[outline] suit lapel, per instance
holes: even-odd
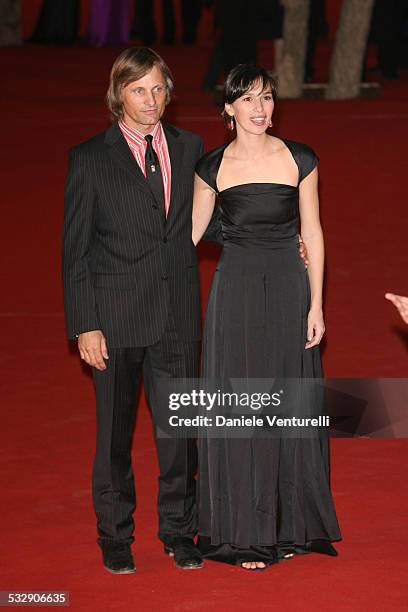
[[[140,167],[130,149],[117,123],[115,123],[106,131],[105,142],[109,147],[109,153],[113,161],[129,174],[133,179],[150,192],[149,186]]]
[[[177,207],[178,203],[177,192],[179,186],[184,150],[184,145],[180,137],[180,132],[172,126],[168,124],[163,124],[165,134],[169,152],[171,167],[171,193],[169,210],[166,224],[171,223],[177,213]]]
[[[106,131],[105,142],[109,147],[109,153],[113,161],[124,170],[145,190],[155,197],[142,171],[134,157],[117,123],[115,123]],[[170,224],[177,213],[178,200],[177,195],[184,152],[184,145],[180,137],[180,132],[175,128],[168,124],[163,124],[165,134],[169,152],[171,167],[171,191],[169,211],[166,224]]]

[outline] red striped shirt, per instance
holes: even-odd
[[[152,143],[153,148],[158,158],[163,179],[165,208],[166,217],[167,217],[170,204],[171,188],[171,164],[167,141],[165,135],[161,122],[158,122],[151,133],[153,138]],[[145,158],[147,144],[144,135],[134,128],[132,128],[123,121],[119,121],[119,126],[136,160],[144,175],[146,177]]]

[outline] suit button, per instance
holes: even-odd
[[[155,204],[154,205],[153,203],[152,208],[156,210],[158,209],[158,206]]]
[[[163,279],[164,281],[168,280],[168,276],[166,275],[162,275],[161,279],[162,277],[162,281]]]
[[[167,243],[167,237],[164,237],[163,239],[163,243]]]

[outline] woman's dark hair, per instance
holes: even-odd
[[[233,68],[229,73],[224,85],[223,96],[223,100],[224,104],[231,104],[244,95],[258,83],[262,84],[262,92],[270,87],[274,103],[277,98],[277,81],[267,69],[253,64],[240,64]],[[231,118],[224,109],[223,116],[227,123]]]

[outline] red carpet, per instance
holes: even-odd
[[[1,301],[2,436],[1,447],[1,590],[70,590],[73,610],[231,610],[261,609],[361,611],[406,609],[407,533],[408,502],[405,464],[408,458],[406,440],[332,440],[332,484],[343,537],[337,559],[312,554],[283,563],[263,573],[250,574],[236,568],[208,563],[203,571],[186,573],[175,569],[163,555],[156,537],[156,463],[148,414],[142,399],[135,437],[134,460],[139,499],[135,552],[138,574],[116,578],[103,570],[95,543],[95,531],[90,490],[90,473],[95,433],[93,391],[88,373],[65,342],[59,269],[62,193],[68,147],[105,128],[107,115],[102,104],[109,68],[119,49],[49,49],[30,46],[19,49],[3,49],[1,71],[7,99],[0,101],[3,119],[1,157],[2,186]],[[407,294],[407,222],[405,183],[406,164],[408,77],[406,71],[397,83],[384,82],[380,99],[372,101],[282,101],[277,107],[276,133],[311,145],[320,154],[321,206],[327,253],[325,374],[331,377],[401,377],[406,375],[407,332],[392,306],[382,298],[386,290]],[[194,50],[161,49],[176,75],[177,97],[167,117],[181,126],[203,134],[208,149],[223,141],[225,134],[218,112],[199,90],[199,78],[205,67],[207,48],[203,45]],[[217,249],[206,247],[201,250],[201,269],[204,309]],[[328,67],[324,45],[318,68],[323,79]]]

